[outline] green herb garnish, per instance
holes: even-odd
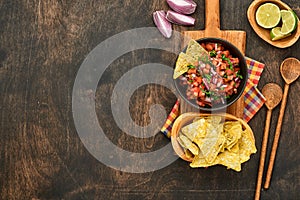
[[[215,50],[210,51],[209,53],[211,57],[215,57],[217,54]]]
[[[229,65],[231,70],[233,70],[233,65],[230,60],[231,59],[227,58],[223,53],[222,55],[222,60],[223,60],[227,61]]]
[[[238,78],[243,79],[243,77],[240,73],[240,70],[239,70],[236,75]]]
[[[197,68],[193,65],[188,65],[188,68],[190,69],[194,69]]]
[[[207,74],[204,74],[204,76],[208,81],[209,83],[211,79],[211,75]]]
[[[214,101],[218,100],[220,98],[218,96],[214,96],[212,97]]]
[[[205,91],[204,89],[204,93],[208,96],[210,96],[212,94],[211,91]]]

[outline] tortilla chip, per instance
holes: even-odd
[[[239,143],[237,142],[232,148],[228,149],[227,150],[231,152],[238,153],[240,153],[239,147]]]
[[[200,151],[198,155],[194,157],[193,161],[190,163],[190,167],[194,168],[201,167],[207,167],[212,166],[218,164],[219,161],[218,158],[215,159],[213,163],[208,163],[205,158],[201,151]]]
[[[249,160],[250,159],[250,155],[257,152],[256,145],[255,147],[255,142],[251,136],[250,132],[246,130],[244,131],[243,131],[241,139],[239,140],[240,158],[240,162],[243,163]]]
[[[185,156],[189,159],[193,159],[195,156],[190,150],[186,149],[184,149]]]
[[[221,148],[222,149],[225,142],[225,138],[222,134],[222,130],[223,128],[222,124],[218,125],[216,126],[218,127],[213,127],[211,124],[207,129],[206,137],[203,140],[203,142],[201,146],[199,146],[201,151],[203,154],[208,163],[212,163],[220,152]]]
[[[209,62],[209,56],[207,51],[196,41],[192,39],[192,40],[189,41],[188,46],[186,52],[186,54],[190,56],[197,61],[200,60],[206,62],[204,63]]]
[[[229,150],[236,144],[241,137],[243,131],[241,123],[237,122],[225,122],[224,125],[224,131],[223,133],[226,139],[226,141],[224,147],[228,149]]]
[[[225,152],[221,153],[217,156],[218,160],[218,164],[224,165],[225,166],[229,169],[232,169],[239,172],[240,170],[241,172],[241,165],[239,157],[239,153],[237,153],[229,151],[223,151]]]
[[[182,133],[186,136],[192,141],[194,141],[195,138],[205,137],[206,133],[206,123],[205,119],[201,118],[197,120],[190,124],[185,126],[181,129]]]
[[[218,155],[212,163],[207,162],[207,161],[201,151],[200,151],[198,155],[194,157],[193,161],[190,163],[190,167],[194,168],[201,167],[208,167],[220,164],[227,167],[227,169],[232,169],[239,172],[240,170],[241,172],[241,164],[239,161],[239,152],[235,153],[235,152],[226,151],[222,153],[219,153]]]
[[[187,125],[181,129],[182,133],[186,136],[192,141],[197,144],[198,147],[202,146],[204,139],[206,135],[207,131],[206,129],[208,124],[205,118],[197,118],[197,120],[194,120],[192,124]]]
[[[182,134],[181,133],[177,139],[180,144],[181,145],[185,148],[189,150],[189,152],[190,150],[192,154],[197,155],[199,154],[199,148],[188,138]]]
[[[189,68],[187,67],[190,65],[194,65],[197,61],[197,60],[190,56],[182,52],[179,55],[177,60],[176,63],[174,71],[173,78],[174,79],[178,78],[178,77],[188,71]]]
[[[196,65],[194,64],[201,60],[202,61],[205,63],[209,63],[211,64],[208,53],[198,42],[194,40],[190,40],[187,47],[186,53],[181,52],[178,57],[176,62],[173,78],[174,79],[178,78],[178,77],[188,71],[188,66],[191,65]]]

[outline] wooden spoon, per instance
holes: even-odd
[[[279,0],[254,0],[249,7],[247,12],[248,20],[250,24],[259,37],[260,37],[267,42],[272,45],[279,48],[285,48],[291,46],[295,43],[296,43],[300,36],[300,21],[298,21],[298,26],[291,36],[276,41],[272,41],[270,37],[270,29],[266,29],[261,27],[256,23],[255,14],[258,7],[264,3],[268,2],[273,3],[279,6],[280,9],[290,10],[291,9],[288,5],[283,2]]]
[[[275,159],[279,139],[281,130],[282,123],[286,105],[289,87],[290,84],[295,81],[299,77],[299,73],[296,72],[299,67],[299,61],[295,58],[286,58],[282,63],[280,67],[280,72],[285,82],[284,91],[281,105],[279,114],[278,121],[276,128],[273,144],[268,167],[267,171],[266,180],[266,181],[263,188],[268,189],[269,187],[271,178]]]
[[[264,86],[262,90],[262,93],[266,99],[265,105],[268,108],[267,113],[264,132],[262,143],[260,160],[258,172],[256,189],[255,196],[255,200],[259,200],[260,198],[261,187],[264,168],[265,159],[266,155],[267,145],[269,133],[270,123],[271,119],[272,111],[280,102],[282,99],[282,94],[283,94],[282,90],[280,86],[274,83],[269,83]]]

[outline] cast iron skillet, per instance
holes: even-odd
[[[186,86],[184,86],[180,85],[180,81],[179,78],[175,79],[174,81],[175,87],[177,91],[183,100],[193,107],[200,110],[201,111],[208,111],[206,112],[219,111],[225,109],[229,106],[231,105],[239,99],[244,91],[248,77],[248,70],[246,62],[244,55],[240,52],[238,48],[236,47],[231,43],[223,39],[217,38],[203,38],[196,40],[199,43],[204,43],[209,42],[218,43],[222,44],[225,48],[225,49],[229,50],[231,54],[235,57],[239,58],[239,61],[240,73],[243,77],[240,84],[238,88],[238,92],[236,94],[232,94],[230,98],[226,100],[225,104],[215,104],[211,106],[213,107],[206,106],[208,107],[202,107],[198,105],[194,99],[191,100],[187,99],[186,92]],[[183,50],[183,52],[185,52],[187,48],[186,46]]]

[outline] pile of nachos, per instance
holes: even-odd
[[[226,121],[222,116],[210,116],[208,117],[199,117],[194,119],[193,122],[182,127],[179,132],[177,138],[178,142],[184,150],[186,156],[193,161],[189,164],[192,168],[203,167],[207,167],[217,165],[223,165],[230,169],[237,171],[241,171],[241,164],[249,160],[252,153],[253,155],[257,151],[254,138],[251,131],[245,129],[244,131],[241,122],[237,121]]]

